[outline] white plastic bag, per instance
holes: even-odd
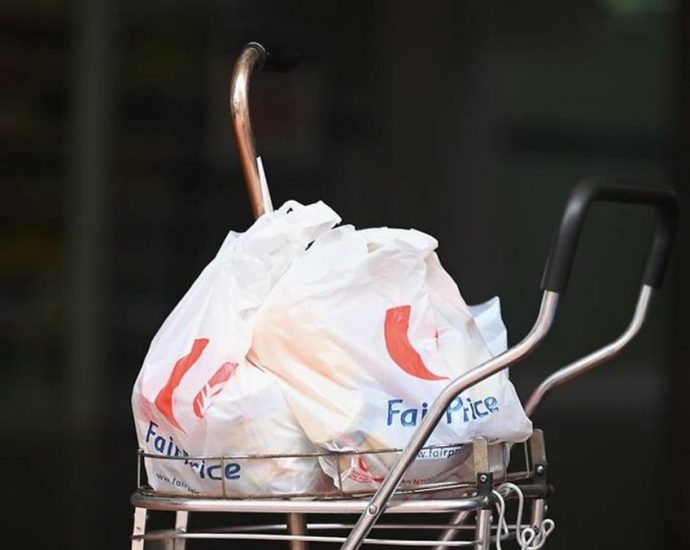
[[[404,447],[433,400],[452,379],[505,350],[505,334],[497,299],[474,312],[464,303],[454,282],[441,266],[434,251],[438,243],[431,237],[415,230],[375,229],[359,231],[346,225],[322,235],[305,254],[296,259],[266,299],[256,318],[250,360],[279,376],[284,393],[298,421],[312,442],[330,451],[366,451]],[[522,409],[505,370],[463,393],[453,402],[427,444],[452,446],[443,450],[423,452],[402,482],[409,486],[448,479],[462,471],[468,455],[466,444],[475,436],[486,436],[490,442],[527,440],[532,426]],[[369,489],[379,484],[394,461],[395,453],[348,456],[338,463],[333,459],[323,459],[323,469],[345,490]]]
[[[185,457],[278,453],[308,453],[316,450],[296,421],[273,375],[249,363],[245,358],[251,342],[255,314],[265,298],[295,258],[303,254],[309,243],[339,222],[338,216],[322,202],[306,206],[291,201],[275,212],[264,215],[245,233],[230,233],[217,254],[163,324],[153,340],[133,390],[132,403],[140,448],[149,453],[182,458],[175,460],[146,459],[146,466],[149,482],[155,490],[174,493],[197,493],[218,496],[224,493],[229,496],[302,492],[312,490],[322,478],[315,458],[288,458],[265,460],[207,461]]]

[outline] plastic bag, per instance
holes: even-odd
[[[296,421],[273,375],[249,363],[245,357],[250,346],[256,312],[270,291],[296,258],[303,254],[309,243],[341,221],[323,202],[305,206],[291,200],[277,211],[263,216],[245,233],[230,233],[217,254],[163,324],[153,340],[133,390],[132,403],[140,448],[148,453],[177,458],[145,460],[149,483],[156,490],[173,493],[188,493],[220,496],[296,493],[312,490],[323,479],[315,458],[287,458],[263,460],[208,461],[192,457],[277,453],[310,453],[316,450]]]
[[[279,376],[285,396],[301,427],[314,444],[331,451],[366,451],[403,448],[433,400],[451,380],[505,349],[505,328],[500,319],[500,309],[497,299],[473,311],[464,303],[454,282],[441,266],[435,253],[436,239],[418,231],[382,228],[358,231],[347,225],[320,236],[305,254],[296,259],[270,293],[256,316],[250,360]],[[449,479],[463,471],[472,437],[484,436],[491,442],[524,442],[531,433],[531,423],[522,409],[506,370],[501,372],[464,392],[450,406],[426,445],[445,445],[444,449],[423,451],[402,481],[409,486]],[[321,465],[338,486],[346,490],[372,489],[380,483],[397,456],[395,452],[324,458]]]

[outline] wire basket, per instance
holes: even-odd
[[[188,498],[257,499],[289,498],[294,499],[353,499],[369,497],[375,493],[377,485],[374,479],[372,486],[358,490],[345,490],[343,464],[355,459],[385,455],[392,464],[403,449],[391,449],[357,451],[269,454],[233,454],[221,456],[169,456],[146,452],[140,449],[137,453],[137,489],[148,493],[164,496],[184,496]],[[316,491],[283,491],[268,490],[252,492],[237,491],[232,485],[233,474],[248,465],[265,464],[274,461],[294,458],[319,460],[328,459],[337,467],[337,482],[324,475],[322,483],[317,485]],[[476,474],[473,465],[473,444],[457,444],[453,445],[433,445],[424,447],[418,454],[423,457],[444,456],[450,452],[463,454],[464,476],[449,472],[450,481],[432,481],[407,485],[404,479],[395,492],[396,497],[409,498],[417,496],[427,498],[443,498],[466,494],[476,489]],[[166,484],[180,487],[180,492],[153,490],[146,474],[146,461],[170,464],[167,470],[174,471],[182,465],[188,468],[186,478],[193,471],[203,478],[218,481],[218,491],[202,493],[190,487],[184,480],[165,479]],[[513,450],[521,449],[524,456],[519,469],[511,471],[508,467],[509,444],[499,444],[500,452],[491,455],[505,457],[500,463],[493,459],[488,470],[497,482],[514,482],[529,479],[532,469],[527,444],[517,444]]]
[[[320,547],[343,543],[353,526],[352,518],[365,512],[375,489],[352,492],[342,490],[334,482],[322,490],[306,493],[270,493],[234,494],[223,480],[218,494],[172,494],[153,490],[145,481],[144,460],[188,461],[219,465],[232,464],[238,461],[268,461],[289,458],[337,459],[386,454],[397,457],[402,449],[381,449],[376,451],[323,452],[302,454],[244,455],[171,457],[138,452],[138,489],[131,499],[136,509],[133,548],[143,548],[144,542],[174,542],[176,549],[184,548],[184,542],[196,539],[253,542],[262,545],[288,543],[293,550],[306,549],[308,543]],[[476,544],[487,544],[518,537],[521,530],[534,528],[521,526],[519,521],[511,525],[491,522],[492,511],[497,504],[502,486],[518,486],[521,502],[530,502],[535,510],[541,510],[548,491],[542,433],[538,429],[528,443],[512,445],[500,444],[505,461],[490,468],[487,460],[491,446],[482,438],[465,445],[428,446],[421,450],[426,453],[461,448],[476,472],[474,478],[423,484],[413,487],[399,487],[387,505],[386,515],[364,541],[366,545],[440,548],[469,547],[487,548]],[[192,529],[188,524],[189,512],[229,512],[233,524]],[[175,512],[174,527],[146,531],[146,511]],[[283,522],[266,522],[275,514],[286,514]],[[507,493],[501,501],[514,500],[517,494]],[[544,518],[535,512],[536,522]],[[405,521],[393,519],[404,514]]]

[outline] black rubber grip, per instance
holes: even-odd
[[[644,186],[620,179],[602,178],[591,178],[579,182],[572,191],[565,208],[560,225],[553,239],[541,285],[542,290],[564,293],[566,289],[581,230],[590,205],[596,200],[603,201],[654,206],[656,210],[654,234],[647,259],[643,280],[644,284],[657,288],[661,286],[675,235],[677,222],[677,197],[674,191],[666,187]]]
[[[261,70],[276,72],[284,72],[292,70],[299,62],[301,55],[299,48],[291,44],[281,44],[266,42],[268,43],[261,43],[267,54],[267,55]]]

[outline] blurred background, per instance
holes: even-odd
[[[355,226],[416,227],[440,239],[439,255],[469,303],[500,295],[511,343],[523,337],[538,312],[540,278],[550,239],[571,186],[589,175],[617,175],[675,186],[682,199],[680,232],[670,270],[641,337],[619,359],[553,395],[535,417],[544,430],[556,489],[550,508],[557,524],[549,548],[677,548],[686,544],[684,530],[690,508],[690,481],[687,477],[690,374],[687,336],[690,150],[690,4],[676,0],[349,2],[244,0],[222,1],[6,0],[0,6],[0,143],[1,173],[0,300],[2,464],[3,541],[8,547],[127,548],[132,514],[128,499],[135,486],[137,446],[129,402],[131,389],[152,336],[231,229],[244,230],[252,221],[230,129],[227,97],[230,71],[243,42],[259,38],[300,44],[304,62],[289,74],[258,74],[251,93],[255,132],[275,204],[291,198],[307,202],[322,199]],[[543,347],[511,373],[522,398],[549,372],[613,339],[623,330],[634,307],[653,218],[643,208],[596,205],[587,224],[569,288],[553,330]]]

